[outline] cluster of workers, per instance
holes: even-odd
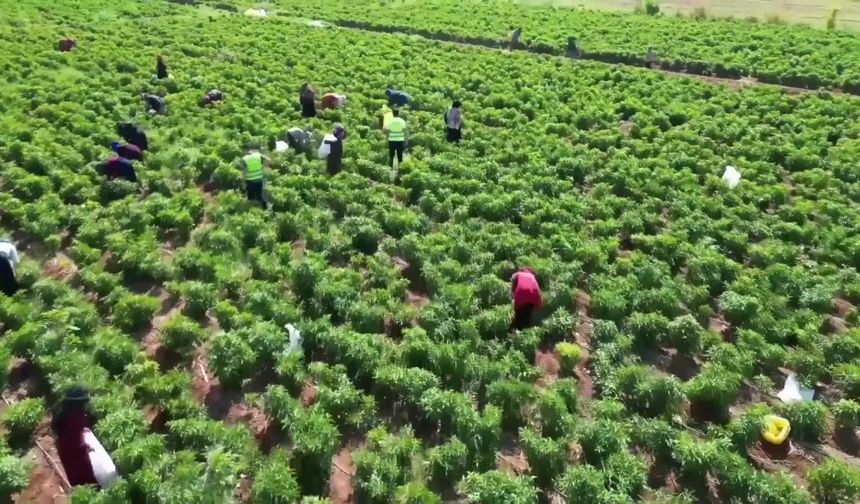
[[[95,448],[89,443],[96,420],[90,408],[90,395],[85,387],[78,385],[69,388],[53,408],[51,426],[57,440],[57,452],[70,485],[99,485],[93,466],[93,450],[103,449],[100,445]],[[125,142],[113,141],[110,147],[115,154],[101,165],[108,178],[121,178],[133,181],[138,180],[132,163],[142,160],[149,144],[145,131],[138,125],[128,122],[117,123],[117,132]],[[523,330],[533,325],[534,311],[542,305],[541,291],[534,270],[525,266],[511,276],[511,289],[514,312],[510,330]],[[400,114],[400,108],[408,104],[410,97],[403,91],[388,89],[386,93],[388,101],[381,114],[381,127],[387,135],[390,163],[393,168],[395,159],[401,164],[407,141],[407,124]],[[241,159],[248,198],[267,206],[263,196],[263,168],[270,161],[257,149],[252,149]],[[12,240],[0,240],[0,291],[10,297],[20,289],[14,273],[20,258]],[[332,176],[340,171],[343,154],[344,127],[338,124],[324,139],[328,171]],[[459,101],[455,101],[445,114],[446,139],[451,142],[460,142],[462,121]],[[304,84],[299,92],[303,117],[312,117],[316,115],[315,93],[310,84]],[[143,98],[149,111],[153,113],[166,113],[166,104],[163,98],[144,93]],[[291,146],[298,149],[305,148],[309,141],[308,133],[293,127],[289,136]],[[321,100],[321,107],[339,107],[345,104],[346,96],[328,93]],[[201,105],[209,105],[224,99],[223,93],[213,89],[201,99]],[[169,76],[164,59],[159,55],[156,67],[156,78],[163,79]],[[64,39],[60,44],[60,50],[71,50],[75,39]]]

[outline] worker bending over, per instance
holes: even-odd
[[[111,144],[111,150],[119,157],[134,161],[135,160],[140,161],[143,157],[141,149],[137,146],[129,143],[123,144],[117,141],[113,141]]]
[[[528,267],[522,267],[511,277],[512,285],[512,291],[514,310],[514,317],[512,323],[512,328],[516,330],[523,330],[532,326],[534,309],[542,306],[542,300],[540,288],[534,270]]]
[[[410,99],[410,95],[406,92],[388,88],[385,92],[389,102],[389,104],[392,108],[397,107],[404,106],[408,104]]]
[[[208,106],[214,104],[214,103],[223,101],[224,97],[224,93],[217,89],[214,89],[209,91],[201,98],[200,102],[200,106]]]
[[[164,115],[166,112],[166,102],[163,98],[153,94],[147,93],[143,93],[142,98],[145,104],[147,112],[151,114],[155,114]]]
[[[117,123],[117,132],[125,141],[138,147],[140,151],[144,151],[148,149],[148,141],[146,133],[141,126],[130,122]]]
[[[117,156],[113,156],[102,164],[102,170],[104,174],[109,180],[113,180],[119,178],[127,180],[131,182],[137,182],[136,172],[135,172],[132,161],[123,157]]]

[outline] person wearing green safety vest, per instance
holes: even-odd
[[[264,156],[256,149],[252,149],[242,158],[243,172],[243,176],[245,181],[247,197],[249,201],[258,201],[261,205],[263,209],[267,209],[267,204],[263,197],[263,168],[269,164],[269,159]]]
[[[405,149],[407,138],[407,124],[405,120],[399,116],[399,109],[392,110],[393,116],[384,128],[388,135],[389,157],[390,166],[394,167],[395,153],[398,161],[398,167],[403,163],[403,154]]]

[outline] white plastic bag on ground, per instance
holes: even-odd
[[[289,350],[291,352],[302,352],[302,345],[303,339],[300,332],[294,325],[290,324],[286,324],[285,328],[287,329],[290,337]]]
[[[279,140],[275,142],[275,150],[278,152],[284,152],[288,150],[289,146],[286,142]]]
[[[735,188],[739,183],[741,179],[741,174],[735,167],[731,166],[726,166],[722,179],[730,188]]]
[[[331,134],[327,134],[323,139],[319,147],[318,151],[318,155],[319,159],[326,159],[330,155],[331,149],[331,145],[325,142],[329,141],[333,141],[331,142],[338,140]]]
[[[808,401],[813,400],[814,394],[814,389],[807,389],[800,386],[795,373],[790,373],[786,379],[784,387],[777,395],[783,402]]]
[[[89,457],[95,479],[103,489],[110,488],[116,483],[118,476],[116,467],[110,456],[91,430],[85,429],[83,435],[84,443],[90,448]]]

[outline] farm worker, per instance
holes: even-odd
[[[535,308],[542,306],[542,299],[539,285],[534,270],[528,267],[521,267],[512,277],[512,291],[514,308],[513,329],[522,330],[532,326],[532,316]]]
[[[393,111],[389,104],[385,103],[380,110],[380,115],[381,127],[383,130],[386,129],[389,123],[393,117]]]
[[[520,46],[520,39],[522,31],[520,27],[516,27],[513,31],[511,35],[510,48],[515,49]]]
[[[407,105],[410,99],[410,95],[406,92],[388,88],[390,89],[386,89],[385,93],[389,101],[389,105],[393,108],[396,106],[403,106]]]
[[[217,89],[212,89],[203,96],[200,101],[200,106],[207,106],[213,104],[213,103],[222,101],[224,98],[224,93]]]
[[[111,150],[120,157],[130,160],[142,160],[142,152],[139,147],[133,144],[122,144],[116,140],[111,143]]]
[[[327,158],[327,170],[329,175],[333,176],[340,172],[342,167],[343,147],[343,141],[345,137],[345,130],[343,126],[337,123],[334,128],[332,135],[333,139],[329,136],[323,141],[330,146],[330,152]]]
[[[18,290],[18,286],[15,274],[15,270],[19,261],[18,253],[14,244],[9,240],[0,240],[0,289],[6,296],[13,296]]]
[[[166,64],[162,55],[158,55],[157,58],[156,71],[156,75],[157,79],[167,79],[169,76],[168,70]]]
[[[325,109],[326,108],[339,108],[345,105],[347,97],[345,95],[333,93],[327,93],[322,96],[321,102],[321,107]]]
[[[407,124],[405,120],[401,118],[398,109],[393,109],[393,117],[385,128],[388,135],[389,155],[389,161],[392,167],[394,166],[395,153],[397,156],[398,168],[403,161],[403,155],[407,138]]]
[[[136,124],[128,122],[117,123],[117,132],[125,141],[138,147],[142,151],[148,150],[148,141],[147,136],[142,127]]]
[[[311,135],[309,132],[297,127],[292,127],[287,132],[287,144],[298,152],[305,152],[310,145]]]
[[[166,113],[166,103],[164,99],[156,95],[147,93],[142,93],[142,99],[144,100],[146,107],[148,113],[153,114],[158,114],[162,115]]]
[[[58,43],[58,50],[62,52],[68,52],[72,50],[76,45],[76,38],[67,37],[66,38],[60,39]]]
[[[653,68],[654,64],[657,63],[658,59],[655,51],[653,47],[649,47],[645,57],[645,66],[648,68]]]
[[[447,133],[447,141],[456,143],[460,141],[461,137],[462,120],[460,108],[462,104],[457,99],[445,113],[445,118]]]
[[[301,87],[300,92],[300,101],[302,109],[302,116],[308,118],[316,116],[315,101],[315,93],[309,82],[305,82]]]
[[[258,149],[250,149],[247,155],[242,158],[243,168],[243,175],[246,185],[247,200],[252,201],[258,201],[264,210],[269,207],[263,197],[263,168],[269,164],[269,159],[262,155]]]
[[[91,430],[94,419],[89,409],[89,394],[86,388],[80,385],[74,385],[67,390],[64,397],[54,408],[51,423],[52,428],[57,440],[56,445],[58,454],[69,483],[73,486],[92,484],[98,485],[89,456],[90,448],[84,441],[84,430]]]
[[[111,180],[117,178],[121,178],[133,182],[137,182],[136,172],[135,171],[131,160],[118,156],[113,156],[102,164],[103,170],[106,177]]]
[[[571,58],[582,58],[582,52],[579,46],[575,37],[568,37],[566,51],[566,55]]]

